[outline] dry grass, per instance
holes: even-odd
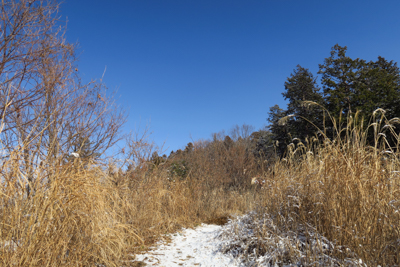
[[[116,266],[124,256],[126,248],[130,239],[139,240],[133,228],[121,222],[119,215],[115,206],[118,200],[112,189],[105,179],[99,179],[102,174],[98,169],[82,166],[77,162],[68,167],[54,169],[51,173],[46,170],[38,168],[34,186],[36,190],[34,195],[27,197],[21,184],[25,184],[22,175],[18,170],[18,166],[13,166],[11,159],[3,165],[3,172],[1,194],[1,237],[0,258],[1,266],[87,266],[95,263],[104,264],[108,266]]]
[[[207,180],[192,174],[184,179],[171,176],[167,165],[158,167],[152,166],[148,161],[129,172],[113,171],[94,162],[84,162],[79,159],[66,164],[59,163],[50,168],[48,163],[43,162],[36,168],[33,181],[30,187],[33,193],[27,196],[27,180],[22,171],[20,150],[16,150],[2,165],[2,183],[0,201],[1,210],[0,225],[0,262],[2,266],[130,266],[134,254],[153,244],[166,233],[171,233],[182,227],[191,227],[206,221],[221,222],[231,214],[239,214],[255,208],[256,197],[251,190],[228,190],[224,183],[218,182],[218,172],[206,169],[201,170],[216,175],[207,176]],[[210,183],[215,178],[215,183]]]
[[[309,225],[318,232],[336,245],[329,255],[341,260],[356,256],[371,266],[398,266],[400,261],[400,166],[398,140],[393,147],[389,147],[386,135],[396,136],[392,123],[397,120],[388,121],[383,115],[370,126],[374,131],[374,146],[368,145],[367,140],[367,131],[362,126],[357,124],[357,118],[348,120],[348,126],[344,129],[338,129],[338,137],[332,141],[327,138],[315,148],[315,144],[302,144],[292,145],[288,157],[275,164],[275,178],[267,180],[264,193],[268,195],[268,200],[263,208],[259,210],[259,214],[270,214],[278,228],[288,230],[294,233],[302,233]],[[311,258],[314,252],[310,250],[308,254]],[[261,240],[264,234],[260,234]]]
[[[344,259],[358,257],[369,265],[394,266],[399,264],[400,216],[400,166],[398,147],[389,148],[383,131],[394,129],[386,119],[386,124],[371,124],[370,129],[375,129],[375,146],[367,145],[366,131],[361,130],[354,119],[346,129],[338,129],[340,138],[293,145],[287,157],[275,163],[270,170],[265,168],[249,152],[249,144],[237,142],[227,145],[221,140],[215,140],[211,143],[197,142],[195,148],[155,165],[145,162],[128,172],[119,171],[111,172],[95,163],[86,163],[79,161],[50,168],[44,162],[36,168],[33,186],[35,193],[27,197],[25,185],[26,181],[22,173],[19,158],[22,154],[17,151],[7,160],[2,162],[0,208],[0,264],[4,266],[126,266],[133,265],[131,256],[149,247],[166,233],[171,233],[182,227],[191,227],[203,222],[224,223],[229,216],[242,214],[255,209],[260,219],[269,218],[256,232],[260,241],[257,254],[268,253],[262,240],[271,240],[271,234],[282,233],[296,233],[306,239],[305,244],[315,243],[318,238],[333,245],[326,254],[346,266]],[[298,254],[295,248],[284,253],[284,261],[295,262],[296,257],[308,257],[300,262],[305,265],[316,265],[314,259],[321,259],[321,250],[306,246]],[[261,189],[249,187],[252,176],[262,176],[266,182]],[[170,169],[183,160],[187,162],[187,171],[178,175]],[[383,115],[379,121],[385,122]]]
[[[132,203],[124,206],[125,219],[133,224],[135,229],[137,229],[145,243],[136,245],[134,252],[140,250],[140,246],[145,249],[147,245],[151,245],[164,234],[173,232],[182,227],[192,227],[204,222],[217,222],[226,221],[228,216],[232,214],[240,214],[256,207],[255,201],[258,197],[248,190],[241,192],[234,190],[226,190],[221,187],[211,188],[193,179],[189,178],[183,181],[170,181],[168,174],[165,170],[157,170],[147,177],[143,176],[136,178],[134,187],[127,190],[122,203]]]

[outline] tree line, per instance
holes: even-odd
[[[154,167],[168,168],[172,177],[176,176],[181,179],[203,166],[200,162],[207,162],[207,166],[216,171],[215,164],[228,167],[217,171],[226,178],[228,187],[235,186],[243,186],[249,177],[249,171],[245,176],[243,169],[252,169],[253,174],[260,171],[268,171],[270,166],[278,159],[285,156],[289,145],[302,143],[311,147],[315,141],[332,140],[337,136],[346,132],[339,129],[345,129],[352,117],[351,123],[367,131],[366,145],[374,145],[373,120],[377,120],[374,112],[378,109],[385,114],[385,118],[391,118],[400,117],[400,71],[396,62],[380,57],[375,61],[367,61],[359,58],[353,59],[346,54],[347,48],[336,44],[332,49],[329,57],[324,60],[315,76],[307,69],[298,65],[284,83],[283,98],[288,101],[287,107],[283,109],[277,105],[270,107],[267,120],[270,124],[263,129],[255,130],[251,125],[234,126],[227,134],[223,131],[211,135],[211,139],[188,144],[184,150],[172,151],[170,155],[159,156],[157,152],[148,155],[148,162]],[[389,137],[392,133],[399,134],[399,130],[393,127],[394,131],[388,133],[385,139],[393,147],[398,146],[395,136]],[[240,166],[238,170],[233,171],[233,166]],[[208,174],[209,178],[216,176]]]
[[[337,133],[335,126],[340,125],[345,128],[347,117],[351,118],[358,117],[358,124],[366,130],[376,109],[384,109],[386,118],[400,117],[400,71],[396,62],[387,60],[379,56],[376,61],[367,61],[359,58],[353,59],[347,55],[347,47],[336,44],[331,50],[329,57],[324,59],[323,63],[319,65],[318,76],[314,76],[308,69],[298,65],[284,83],[283,98],[289,102],[285,110],[277,105],[270,108],[268,118],[269,126],[262,132],[265,139],[260,139],[259,153],[271,153],[271,149],[267,150],[266,146],[273,146],[276,151],[281,156],[285,153],[287,145],[293,142],[293,140],[298,140],[304,143],[318,132],[332,139]],[[369,144],[373,142],[372,132],[367,137]]]

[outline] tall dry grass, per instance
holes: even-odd
[[[298,234],[303,234],[306,228],[316,228],[317,231],[335,244],[335,248],[329,252],[331,256],[343,260],[347,258],[357,257],[370,266],[398,266],[400,262],[400,180],[399,137],[395,130],[395,124],[399,123],[398,119],[387,120],[382,111],[378,110],[369,126],[365,128],[356,114],[355,118],[349,117],[345,129],[338,126],[336,138],[332,140],[325,137],[321,143],[315,138],[307,144],[299,143],[290,145],[288,156],[275,164],[275,178],[267,180],[264,193],[269,196],[259,214],[267,213],[273,216],[275,224],[282,229],[287,229]],[[310,266],[317,256],[310,250],[308,256]],[[373,134],[373,141],[368,137],[368,133]],[[267,233],[260,233],[261,237]]]
[[[264,196],[250,187],[251,173],[258,171],[256,164],[251,163],[254,159],[250,159],[243,144],[237,144],[228,149],[220,139],[218,142],[197,142],[192,150],[179,153],[163,161],[146,162],[127,173],[115,173],[113,179],[118,182],[116,186],[123,197],[123,204],[125,221],[131,223],[138,231],[144,242],[133,247],[133,252],[137,252],[141,249],[151,245],[164,234],[173,232],[182,227],[191,227],[204,222],[224,222],[231,215],[244,213],[255,208]],[[173,167],[178,165],[186,170],[177,173],[173,172]]]
[[[229,216],[255,210],[262,216],[267,213],[269,222],[257,232],[260,240],[277,230],[267,228],[272,224],[285,232],[316,238],[313,231],[333,242],[334,247],[327,252],[330,256],[340,259],[359,257],[369,265],[394,266],[399,264],[400,217],[400,167],[398,142],[388,141],[389,133],[399,140],[394,130],[396,119],[388,120],[381,114],[377,114],[375,119],[366,130],[355,118],[348,121],[346,128],[337,127],[337,139],[317,138],[304,144],[296,143],[289,146],[289,156],[272,164],[260,161],[252,155],[250,144],[243,141],[229,142],[222,140],[195,143],[194,147],[162,161],[153,162],[141,160],[139,165],[126,171],[117,168],[113,171],[97,162],[84,162],[79,159],[68,163],[50,165],[44,162],[36,167],[32,185],[33,191],[28,197],[26,190],[26,178],[21,170],[21,150],[16,149],[7,160],[3,160],[1,168],[0,223],[0,264],[6,266],[130,266],[135,254],[147,248],[167,233],[171,233],[182,227],[191,227],[203,222],[224,222]],[[302,261],[305,265],[312,265],[321,250],[313,250],[311,244],[305,254],[307,258]],[[253,176],[261,176],[266,182],[262,188],[251,188],[250,181]],[[186,172],[176,173],[171,170],[184,161]],[[372,145],[366,134],[372,131],[374,138]],[[260,241],[258,253],[267,251]],[[294,250],[284,257],[296,257]]]
[[[15,158],[20,155],[17,151],[9,160],[3,163],[2,172],[2,183],[0,201],[1,212],[0,223],[0,266],[93,266],[98,263],[107,266],[120,266],[125,256],[127,247],[132,243],[140,239],[133,228],[129,225],[122,222],[117,209],[119,198],[110,185],[101,169],[86,164],[82,164],[77,160],[69,165],[53,169],[50,173],[43,163],[37,168],[34,183],[30,186],[35,190],[28,197],[25,190],[26,181]]]
[[[153,244],[166,233],[171,233],[182,227],[190,227],[205,222],[224,222],[230,215],[243,213],[256,207],[259,196],[250,189],[242,190],[232,183],[243,184],[248,177],[242,171],[248,160],[240,156],[244,148],[237,147],[231,151],[219,142],[215,148],[203,147],[173,160],[190,160],[190,170],[186,177],[177,177],[171,174],[170,169],[173,159],[157,166],[148,161],[141,160],[139,165],[127,171],[102,165],[98,162],[88,162],[78,158],[68,162],[42,162],[36,166],[32,179],[25,177],[23,163],[23,149],[16,149],[8,158],[3,160],[1,168],[0,221],[0,265],[8,266],[130,266],[134,254]],[[232,155],[236,157],[235,161],[238,165],[235,169],[225,162],[230,162]],[[29,185],[29,195],[27,189],[29,179],[33,181]]]

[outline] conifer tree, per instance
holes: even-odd
[[[319,70],[318,74],[322,74],[321,82],[323,87],[323,94],[326,108],[336,117],[340,116],[340,112],[347,114],[356,111],[355,100],[356,95],[358,94],[356,82],[359,70],[366,66],[366,61],[358,59],[354,60],[346,55],[347,47],[342,47],[337,44],[331,49],[331,56],[325,59],[323,64],[319,64]]]
[[[288,144],[296,137],[303,141],[307,136],[311,136],[319,129],[323,130],[330,138],[336,134],[331,120],[326,120],[324,112],[321,107],[325,108],[338,124],[345,128],[345,118],[359,112],[359,122],[366,127],[374,111],[379,108],[385,109],[387,118],[400,117],[400,70],[396,62],[388,61],[381,56],[375,61],[367,61],[359,58],[353,59],[346,55],[347,47],[336,44],[331,50],[330,57],[324,59],[324,63],[319,65],[318,74],[321,74],[322,93],[320,90],[314,77],[310,71],[298,65],[294,71],[285,83],[285,92],[281,94],[289,101],[286,111],[276,105],[270,108],[268,120],[270,124],[268,128],[275,143],[279,143],[277,153],[282,156]],[[304,101],[311,101],[320,105],[305,105]],[[372,135],[368,137],[371,145],[373,141]],[[394,129],[398,135],[400,130]]]
[[[368,119],[377,108],[385,109],[387,118],[400,117],[400,71],[396,63],[392,61],[388,61],[382,57],[378,57],[378,60],[374,62],[372,61],[365,64],[364,68],[360,69],[357,79],[358,93],[355,99],[355,105],[357,109],[362,110]]]
[[[304,101],[312,101],[322,105],[322,97],[316,84],[316,80],[309,70],[298,65],[297,67],[285,83],[285,92],[281,94],[286,98],[284,99],[289,101],[287,108],[287,114],[293,114],[292,119],[287,122],[292,137],[296,137],[304,141],[307,136],[312,136],[318,129],[322,128],[322,112],[320,107],[316,105],[305,105]]]
[[[388,61],[382,57],[378,57],[377,61],[373,61],[367,62],[361,59],[352,59],[346,55],[347,47],[342,47],[337,44],[332,49],[330,57],[325,59],[324,64],[319,65],[320,71],[317,73],[322,74],[322,78],[324,105],[333,116],[337,120],[358,111],[364,119],[364,125],[366,126],[374,111],[378,108],[385,109],[387,118],[400,117],[400,71],[396,63],[392,61]]]
[[[272,137],[273,141],[274,139],[274,145],[279,156],[283,156],[284,153],[286,149],[286,146],[291,142],[291,138],[289,132],[289,128],[287,124],[283,124],[279,123],[280,120],[286,116],[287,116],[287,111],[280,108],[279,105],[274,105],[274,106],[270,108],[269,116],[267,120],[270,124],[267,130],[271,131]]]

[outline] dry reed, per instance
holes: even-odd
[[[329,255],[341,260],[345,266],[345,259],[357,257],[369,266],[397,266],[400,261],[400,182],[399,137],[394,130],[394,123],[398,119],[388,120],[382,114],[378,114],[371,124],[365,129],[358,117],[358,113],[354,118],[348,117],[346,128],[337,127],[337,137],[332,140],[324,138],[322,142],[315,138],[307,144],[298,143],[289,146],[288,156],[274,165],[275,177],[271,179],[267,179],[264,193],[268,195],[268,200],[259,212],[262,214],[267,213],[274,217],[274,224],[281,229],[288,229],[292,232],[300,234],[309,226],[332,242],[335,246]],[[315,251],[310,250],[308,255],[311,260],[316,258]],[[372,143],[367,135],[372,132],[374,138]],[[391,136],[395,141],[390,142],[385,136]],[[312,265],[310,260],[307,265]]]
[[[82,162],[78,159],[67,164],[59,164],[51,168],[44,163],[36,168],[32,194],[26,195],[26,179],[20,171],[20,150],[16,150],[8,159],[2,162],[2,183],[0,200],[1,214],[0,222],[1,230],[0,262],[2,266],[129,266],[134,255],[180,227],[191,227],[203,222],[223,222],[230,216],[254,210],[263,218],[268,214],[268,222],[257,233],[261,240],[273,232],[268,225],[278,227],[282,233],[288,232],[310,237],[320,236],[329,240],[335,247],[326,253],[345,263],[345,259],[357,257],[369,265],[394,266],[399,264],[400,217],[400,164],[397,146],[390,146],[384,135],[394,135],[393,120],[389,121],[382,115],[365,130],[354,117],[334,140],[315,138],[304,144],[290,145],[288,156],[267,168],[249,153],[249,143],[237,141],[228,145],[221,140],[195,143],[194,148],[156,164],[142,161],[141,165],[127,171],[118,170],[112,173],[97,163]],[[302,264],[311,266],[322,250],[310,247],[304,252],[307,257]],[[187,172],[180,176],[170,170],[181,161],[186,161]],[[263,177],[265,181],[262,188],[251,188],[250,181],[253,176]],[[371,146],[368,142],[367,134],[372,128],[375,139]],[[291,249],[285,257],[294,259],[300,254]],[[261,241],[258,253],[267,251]]]

